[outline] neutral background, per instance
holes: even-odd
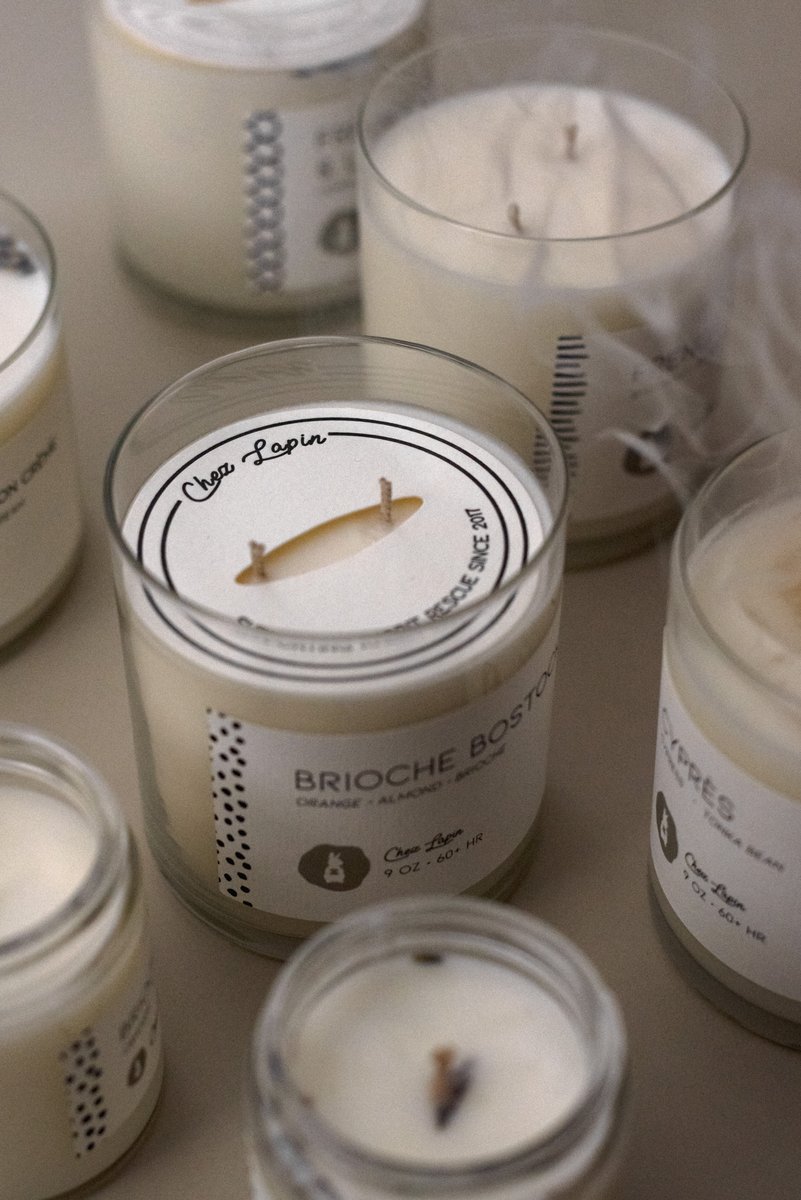
[[[681,978],[661,948],[649,909],[646,881],[647,833],[668,549],[664,544],[632,560],[569,576],[566,587],[560,669],[546,804],[537,859],[514,902],[554,923],[588,952],[621,1000],[630,1035],[633,1064],[633,1137],[618,1195],[623,1200],[756,1200],[796,1200],[801,1192],[801,1057],[745,1032],[710,1007]],[[0,187],[17,195],[40,216],[56,244],[89,530],[83,561],[65,597],[33,633],[0,659],[0,718],[29,723],[69,741],[110,780],[143,844],[130,726],[100,499],[101,476],[108,452],[124,421],[159,387],[214,356],[288,332],[274,325],[195,317],[146,293],[126,277],[115,261],[80,6],[73,0],[0,0]],[[162,1197],[172,1200],[246,1200],[247,1188],[241,1142],[241,1083],[251,1027],[277,966],[229,945],[185,912],[159,877],[145,848],[146,878],[168,1057],[168,1074],[158,1117],[140,1151],[98,1194],[104,1200]],[[500,0],[434,0],[437,28],[486,26],[522,16],[577,19],[647,35],[699,57],[728,81],[749,114],[754,143],[747,179],[757,189],[776,171],[783,177],[780,252],[766,260],[792,288],[801,220],[795,221],[796,184],[801,183],[799,64],[801,60],[801,7],[796,0],[763,0],[758,8],[741,0],[599,0],[595,4],[511,3]],[[774,182],[763,203],[768,233],[777,221]],[[795,363],[791,336],[788,382],[792,389]]]

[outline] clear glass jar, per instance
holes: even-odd
[[[423,897],[361,910],[315,936],[283,969],[267,1000],[255,1030],[248,1082],[248,1135],[254,1200],[339,1196],[343,1200],[444,1197],[477,1200],[593,1200],[612,1195],[622,1150],[627,1068],[626,1038],[618,1007],[590,962],[558,931],[516,910],[490,901]]]
[[[41,1200],[70,1193],[105,1174],[135,1144],[151,1118],[161,1086],[162,1058],[156,998],[151,974],[137,854],[125,822],[105,783],[68,748],[25,726],[0,724],[0,857],[3,885],[0,901],[0,1156],[3,1194],[16,1200]]]
[[[127,265],[157,287],[200,306],[249,313],[292,313],[353,299],[357,292],[358,225],[355,198],[354,133],[357,110],[370,84],[386,66],[422,44],[426,29],[426,0],[229,0],[224,4],[201,4],[180,0],[95,0],[91,32],[99,112],[105,136],[119,247]]]
[[[82,539],[83,523],[56,288],[56,264],[51,243],[36,218],[9,196],[0,194],[0,580],[0,647],[22,633],[55,601],[75,568]]]
[[[676,525],[679,496],[696,487],[721,436],[730,437],[736,417],[717,387],[725,323],[733,190],[748,153],[748,131],[742,110],[719,82],[670,51],[629,36],[576,24],[536,24],[439,40],[384,72],[360,110],[358,159],[363,331],[420,342],[463,356],[503,375],[548,414],[565,447],[573,477],[567,565],[589,565],[639,550]]]
[[[507,896],[530,861],[544,788],[556,665],[566,510],[566,466],[557,440],[539,411],[499,377],[437,351],[379,339],[327,338],[274,342],[216,360],[178,381],[143,409],[121,436],[108,464],[106,496],[148,834],[164,876],[191,909],[225,934],[262,953],[285,955],[317,927],[367,903],[421,891]],[[383,484],[395,485],[387,521],[379,498]]]
[[[725,1011],[763,1036],[801,1047],[801,775],[799,768],[801,725],[801,433],[794,431],[769,437],[745,451],[711,479],[684,514],[673,547],[657,740],[651,842],[651,873],[666,942],[690,980]]]

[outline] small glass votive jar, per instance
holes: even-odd
[[[627,1066],[626,1036],[617,1003],[585,956],[556,930],[512,908],[489,901],[425,897],[368,907],[318,934],[282,969],[255,1029],[247,1092],[248,1138],[253,1200],[339,1196],[344,1200],[445,1197],[463,1200],[597,1199],[612,1195],[622,1153]]]
[[[317,927],[369,902],[430,890],[506,896],[530,862],[545,785],[563,568],[567,473],[560,446],[541,413],[505,381],[473,365],[426,348],[377,339],[325,338],[270,342],[209,363],[178,381],[143,409],[124,431],[108,463],[106,496],[148,834],[162,872],[188,906],[216,928],[255,950],[284,956]]]
[[[105,783],[66,747],[27,727],[0,723],[0,1004],[0,1174],[3,1195],[18,1200],[39,1200],[69,1194],[110,1170],[140,1137],[153,1112],[161,1086],[162,1058],[156,999],[150,968],[138,860],[128,829]]]
[[[639,550],[677,523],[676,492],[695,487],[727,416],[722,415],[717,378],[727,311],[725,279],[734,187],[748,152],[748,133],[742,111],[725,89],[690,62],[648,42],[584,26],[543,24],[434,42],[388,70],[370,91],[360,117],[357,168],[362,245],[360,258],[364,333],[408,339],[462,355],[505,376],[548,414],[566,450],[573,480],[567,565],[587,565]]]
[[[99,113],[105,138],[119,247],[127,265],[158,288],[200,306],[254,314],[298,312],[354,299],[358,290],[354,144],[357,110],[369,86],[383,69],[423,43],[427,25],[426,0],[239,0],[204,4],[189,0],[94,0],[91,34]]]
[[[766,438],[739,455],[707,483],[684,514],[673,547],[658,724],[651,833],[651,875],[667,944],[692,982],[718,1006],[748,1027],[774,1040],[801,1048],[801,775],[798,770],[801,741],[801,432],[795,430]]]
[[[11,197],[0,193],[0,581],[0,647],[14,639],[41,615],[64,588],[76,564],[81,544],[83,525],[56,290],[56,265],[51,243],[38,221]]]

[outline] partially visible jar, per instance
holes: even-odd
[[[10,196],[0,193],[0,582],[0,647],[16,638],[50,606],[68,582],[77,562],[84,531],[56,288],[56,260],[48,236],[35,217]]]
[[[258,1021],[254,1039],[248,1091],[249,1144],[253,1200],[391,1200],[408,1196],[457,1200],[593,1200],[612,1195],[621,1155],[627,1056],[625,1032],[617,1005],[590,962],[567,939],[541,922],[494,901],[455,898],[409,898],[357,911],[313,937],[283,969]]]
[[[651,830],[651,872],[666,941],[681,968],[699,990],[740,1023],[773,1040],[801,1048],[801,776],[801,432],[794,430],[763,440],[742,453],[708,482],[684,514],[673,548],[658,724]]]
[[[127,826],[105,783],[66,747],[25,726],[0,723],[0,1007],[0,1194],[15,1200],[39,1200],[71,1193],[106,1173],[139,1139],[153,1112],[162,1082],[162,1058],[158,1014],[147,944],[138,859]]]
[[[386,67],[423,43],[426,27],[426,0],[230,0],[224,3],[187,0],[95,0],[92,39],[99,109],[106,140],[120,251],[131,269],[162,290],[201,306],[248,313],[283,313],[323,307],[356,298],[358,228],[355,193],[354,132],[358,107],[373,81]]]

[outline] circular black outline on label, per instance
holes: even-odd
[[[276,654],[266,655],[228,639],[210,629],[187,609],[188,620],[207,638],[254,660],[260,659],[294,669],[289,671],[247,664],[216,652],[181,630],[160,608],[151,589],[145,587],[144,592],[150,606],[166,626],[178,637],[200,653],[237,670],[264,677],[297,682],[358,682],[379,675],[383,677],[405,673],[433,664],[474,643],[499,621],[514,601],[516,593],[512,594],[500,610],[492,612],[487,623],[474,631],[470,637],[446,648],[434,657],[421,657],[466,630],[478,620],[478,613],[459,624],[450,625],[443,636],[414,649],[393,654],[385,658],[343,663],[320,662],[316,670],[313,662],[279,658]],[[293,418],[242,430],[206,447],[180,465],[159,488],[146,507],[137,536],[137,560],[142,563],[146,527],[156,505],[173,481],[197,460],[244,436],[300,424],[320,424],[331,420],[381,426],[417,434],[450,447],[477,464],[494,480],[510,502],[519,522],[523,544],[520,567],[526,566],[529,547],[528,527],[517,498],[497,472],[476,454],[438,434],[380,418],[332,414],[328,416]],[[495,513],[503,534],[503,557],[495,582],[487,596],[488,602],[501,584],[509,563],[509,537],[507,523],[493,496],[481,482],[447,455],[419,443],[409,443],[398,437],[342,430],[329,432],[328,437],[358,437],[407,445],[439,459],[466,476],[486,497]],[[173,585],[166,554],[168,534],[176,514],[184,501],[178,498],[165,520],[159,543],[159,555],[166,586],[180,602],[180,595]],[[385,666],[415,656],[417,661],[390,669]],[[294,635],[300,640],[319,636],[299,631]],[[345,630],[341,636],[346,640],[350,635]],[[294,636],[290,630],[284,636]],[[351,675],[339,674],[349,670]]]

